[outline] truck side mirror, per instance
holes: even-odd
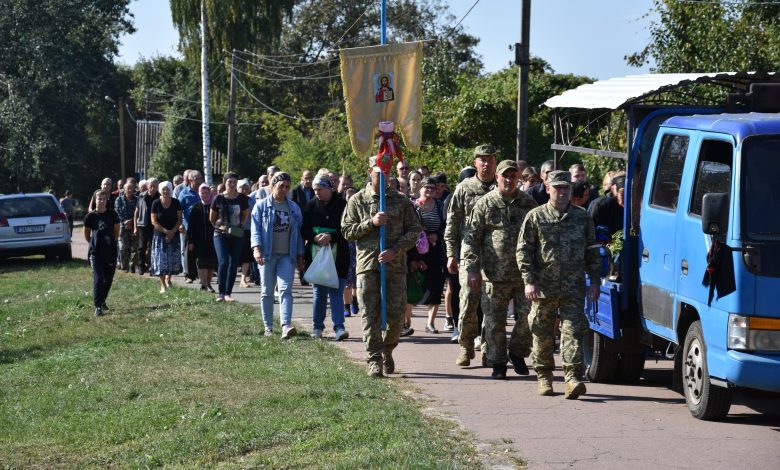
[[[729,203],[729,193],[708,193],[703,196],[702,205],[702,229],[705,234],[716,235],[721,235],[725,233],[728,227]]]

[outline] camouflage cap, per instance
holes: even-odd
[[[516,161],[507,159],[502,161],[498,164],[496,172],[501,175],[507,170],[511,170],[518,171],[518,167]]]
[[[497,152],[495,146],[488,144],[483,144],[476,147],[474,151],[474,157],[483,156],[495,156]]]
[[[571,173],[568,171],[555,170],[548,173],[547,178],[547,183],[552,186],[571,186]]]

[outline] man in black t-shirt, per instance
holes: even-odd
[[[96,316],[102,316],[107,309],[106,300],[112,284],[117,262],[117,239],[119,235],[120,225],[119,217],[115,209],[107,209],[108,193],[103,190],[95,191],[93,198],[95,202],[95,210],[87,214],[84,221],[84,235],[89,244],[89,259],[93,269],[93,297]]]

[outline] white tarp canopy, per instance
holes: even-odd
[[[776,81],[780,79],[780,74],[773,72],[716,72],[708,73],[647,74],[613,78],[579,86],[549,99],[544,103],[546,107],[555,108],[605,109],[619,109],[649,95],[655,94],[676,86],[694,83],[716,83],[720,82],[731,85],[748,84],[755,81],[766,80]]]

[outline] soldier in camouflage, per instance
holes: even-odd
[[[381,170],[376,164],[376,157],[372,157],[369,164],[371,185],[355,194],[349,201],[342,217],[342,233],[347,240],[356,242],[357,297],[362,309],[363,337],[367,352],[368,374],[375,377],[393,373],[396,367],[391,353],[399,342],[400,332],[406,305],[406,252],[415,245],[422,228],[416,213],[409,199],[397,191],[385,188],[385,211],[379,212],[379,178]],[[386,265],[387,328],[383,335],[381,329],[380,284],[379,263]],[[385,225],[385,250],[380,252],[379,227]],[[385,175],[387,183],[390,175]]]
[[[489,365],[493,367],[492,378],[497,379],[506,379],[507,357],[512,361],[515,372],[521,375],[528,375],[529,371],[523,359],[531,353],[532,338],[527,319],[529,304],[524,294],[524,287],[513,251],[517,245],[518,236],[527,213],[538,205],[533,198],[519,189],[518,183],[520,175],[515,160],[503,160],[497,167],[497,187],[476,202],[467,222],[462,253],[462,259],[468,273],[468,286],[478,290],[484,281],[485,295],[483,299],[485,351]],[[513,300],[517,319],[513,327],[507,356],[506,325],[509,300]]]
[[[461,288],[460,293],[460,314],[458,328],[460,332],[459,342],[460,346],[460,353],[455,363],[459,366],[468,366],[474,355],[474,341],[478,334],[479,328],[476,311],[479,304],[482,291],[480,286],[473,288],[467,284],[467,265],[459,262],[461,258],[461,245],[464,235],[467,216],[472,210],[475,203],[483,196],[495,188],[496,150],[493,145],[481,145],[475,148],[474,157],[474,167],[478,170],[476,175],[459,183],[452,195],[447,215],[447,223],[444,235],[447,258],[447,269],[452,274],[458,274]]]
[[[561,352],[565,382],[565,398],[574,399],[586,393],[583,377],[583,364],[582,343],[588,324],[584,311],[585,272],[593,280],[587,294],[594,302],[599,296],[599,255],[592,220],[585,210],[570,203],[571,177],[568,171],[553,171],[548,174],[547,187],[550,197],[547,203],[529,212],[524,222],[517,244],[517,260],[524,283],[526,297],[533,302],[528,322],[533,335],[533,360],[538,382],[538,395],[552,395],[554,335],[554,323],[556,312],[561,315]]]

